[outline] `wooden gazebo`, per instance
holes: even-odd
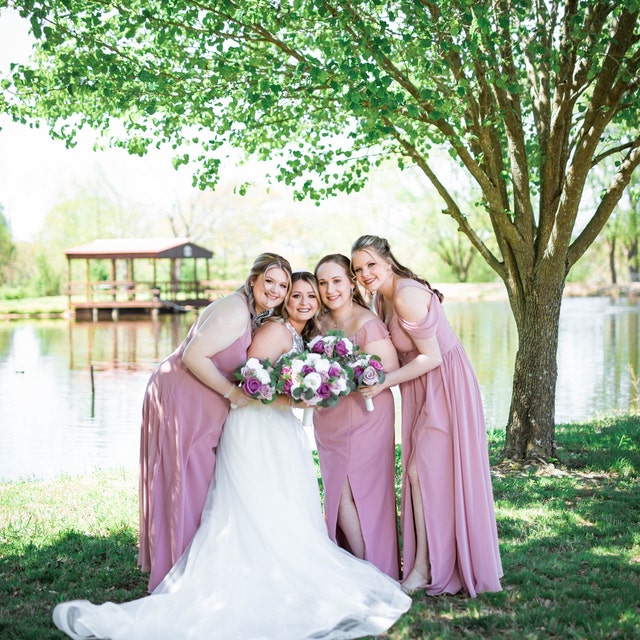
[[[211,298],[210,259],[214,252],[192,243],[188,238],[146,238],[142,239],[100,239],[64,250],[68,263],[68,277],[67,292],[70,311],[76,314],[91,313],[94,320],[98,319],[100,311],[109,312],[115,320],[120,310],[158,314],[161,310],[180,311],[207,305]],[[85,262],[84,281],[78,279],[74,267],[81,260]]]

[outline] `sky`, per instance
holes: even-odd
[[[93,152],[94,137],[87,131],[75,148],[67,149],[63,142],[51,139],[45,128],[33,129],[28,126],[14,123],[4,115],[0,113],[0,204],[9,223],[14,241],[31,241],[44,224],[45,217],[55,203],[74,191],[74,186],[89,183],[102,173],[112,186],[141,208],[156,207],[163,209],[170,208],[170,204],[186,197],[193,192],[189,170],[176,171],[171,164],[171,153],[153,150],[142,158],[130,155],[119,149]],[[11,11],[3,9],[0,13],[0,72],[4,73],[12,62],[25,62],[29,56],[31,39],[28,32],[28,23]]]

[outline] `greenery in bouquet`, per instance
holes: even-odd
[[[234,373],[235,377],[239,382],[242,389],[245,393],[253,398],[261,401],[266,404],[273,402],[275,400],[277,391],[278,371],[270,362],[269,359],[261,360],[257,358],[249,358],[246,363],[238,367]]]

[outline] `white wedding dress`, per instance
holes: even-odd
[[[288,409],[254,403],[247,407],[230,411],[217,451],[217,463],[200,526],[189,548],[150,596],[120,604],[108,602],[97,606],[85,600],[65,602],[55,608],[53,616],[56,626],[74,639],[96,638],[118,640],[304,640],[336,640],[382,634],[410,607],[411,599],[403,593],[398,583],[367,562],[361,561],[336,546],[326,535],[315,469],[307,437],[298,419]]]

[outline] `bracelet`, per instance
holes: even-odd
[[[229,399],[233,391],[236,387],[232,384],[228,391],[225,393],[223,397],[226,399]]]

